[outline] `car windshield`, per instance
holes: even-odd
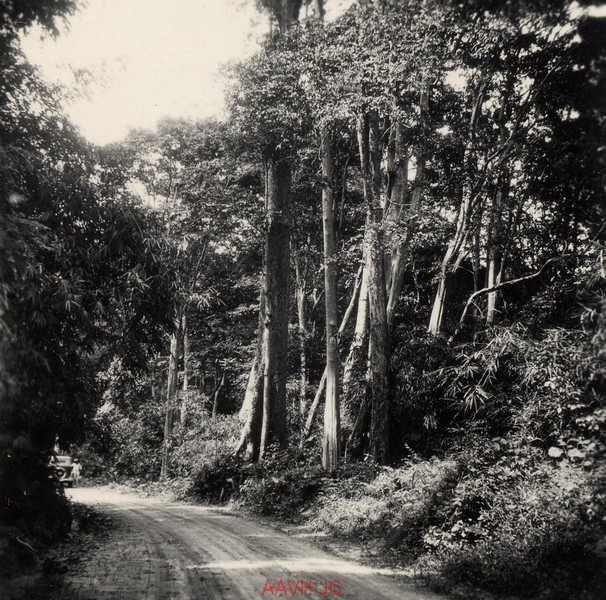
[[[59,464],[71,464],[73,459],[69,456],[58,456],[52,461]]]

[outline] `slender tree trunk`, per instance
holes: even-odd
[[[189,385],[190,359],[190,346],[189,333],[186,314],[184,314],[182,318],[182,327],[183,349],[183,373],[182,390],[187,392]]]
[[[474,228],[473,234],[472,251],[472,264],[474,284],[474,292],[482,288],[482,280],[481,271],[482,267],[481,254],[482,228],[482,222],[483,218],[482,213],[480,211],[474,220],[473,228]]]
[[[385,252],[385,272],[388,277],[387,283],[388,291],[391,285],[390,275],[393,261],[397,250],[399,234],[399,224],[404,211],[408,173],[408,156],[404,150],[402,125],[399,120],[391,125],[386,161],[387,181],[386,196],[384,214],[384,229],[386,238],[389,242]]]
[[[161,479],[168,477],[168,457],[174,417],[174,404],[177,391],[178,379],[178,363],[181,350],[181,318],[176,318],[174,324],[174,328],[171,337],[166,396],[165,419],[161,466]]]
[[[307,325],[307,299],[306,266],[302,269],[300,255],[297,255],[295,259],[296,293],[299,339],[300,363],[300,411],[303,416],[307,409],[307,403],[309,392],[309,384],[308,361],[310,335]]]
[[[408,222],[406,226],[406,230],[396,246],[392,256],[391,267],[389,278],[390,283],[388,292],[387,311],[388,326],[391,333],[392,330],[395,312],[402,290],[406,268],[410,258],[410,242],[414,233],[415,225],[413,221],[419,207],[425,176],[425,168],[424,159],[417,164],[417,172],[415,178],[415,185],[411,197],[411,201],[408,213]]]
[[[217,415],[218,409],[218,405],[221,392],[225,382],[225,370],[220,370],[217,364],[216,380],[216,384],[212,394],[212,419],[215,420]]]
[[[491,288],[501,283],[504,240],[503,235],[503,215],[509,192],[510,178],[507,167],[503,165],[502,170],[498,178],[497,187],[490,216],[486,287]],[[499,142],[502,148],[506,144],[508,135],[506,124],[509,114],[508,106],[509,88],[503,92],[503,98],[499,115]],[[498,303],[500,296],[500,291],[488,292],[487,299],[486,325],[495,324],[498,311]],[[509,81],[509,86],[513,85]]]
[[[315,416],[321,399],[325,389],[327,377],[327,368],[325,368],[321,378],[315,395],[312,403],[310,407],[301,438],[300,447],[303,447],[310,434]],[[356,307],[359,294],[362,282],[363,266],[359,270],[356,279],[351,299],[343,317],[336,338],[340,339],[343,334]]]
[[[469,234],[469,229],[473,204],[473,198],[469,190],[464,190],[464,198],[460,206],[455,235],[449,243],[441,265],[438,277],[438,285],[432,309],[428,330],[429,335],[437,336],[442,333],[444,315],[450,284],[450,276],[459,268],[463,253]]]
[[[397,250],[400,244],[400,226],[402,217],[406,212],[405,207],[407,195],[408,171],[408,157],[404,143],[403,127],[399,121],[392,125],[390,134],[389,149],[387,156],[387,175],[388,181],[386,210],[384,218],[386,235],[390,241],[388,251],[386,251],[385,268],[388,292],[392,284],[392,274],[393,264],[396,259]]]
[[[321,152],[323,189],[322,194],[323,228],[325,294],[326,324],[326,396],[324,422],[323,449],[323,456],[322,460],[324,469],[333,474],[337,468],[340,451],[339,357],[338,344],[337,282],[336,257],[335,210],[333,194],[333,176],[331,138],[329,130],[326,128],[321,131],[321,138],[320,142]]]
[[[183,349],[183,373],[182,388],[183,392],[187,392],[189,387],[190,357],[190,345],[187,318],[185,313],[182,318],[182,329]],[[180,420],[182,425],[184,425],[187,419],[188,404],[186,395],[185,394],[180,409]]]
[[[396,307],[402,290],[406,266],[409,262],[410,250],[410,243],[416,227],[415,218],[419,208],[425,183],[426,155],[426,150],[422,147],[417,151],[415,181],[411,196],[411,200],[406,213],[407,220],[403,236],[396,236],[392,248],[392,257],[388,279],[387,317],[390,334],[392,330]],[[406,188],[408,173],[408,160],[404,143],[402,127],[398,122],[395,139],[395,156],[398,167],[395,173],[395,184],[391,193],[402,208],[406,197]],[[419,101],[420,113],[420,125],[426,136],[427,128],[426,123],[429,106],[429,84],[423,83]]]
[[[491,213],[491,219],[490,226],[491,232],[489,238],[487,263],[486,288],[492,288],[500,283],[500,271],[502,255],[501,248],[501,221],[502,199],[502,190],[498,190],[496,193]],[[486,324],[490,325],[495,323],[497,313],[498,291],[494,291],[487,294],[487,301]]]
[[[371,112],[360,116],[357,125],[362,175],[367,211],[365,242],[365,251],[368,282],[369,315],[370,319],[369,344],[371,409],[370,442],[370,451],[374,459],[383,464],[387,461],[389,448],[389,407],[388,402],[389,386],[388,382],[389,364],[389,341],[386,306],[387,302],[385,284],[383,242],[383,211],[380,204],[381,175],[380,170],[381,155],[377,115]]]
[[[353,337],[345,363],[343,374],[342,417],[342,424],[345,429],[349,429],[355,418],[359,404],[359,390],[364,389],[367,372],[367,356],[369,325],[368,284],[368,271],[365,265],[366,260],[364,254],[363,258],[364,262],[362,270],[356,316],[356,321]]]
[[[259,319],[257,333],[257,341],[255,355],[253,360],[245,393],[244,401],[239,414],[239,419],[243,424],[240,439],[235,450],[236,455],[246,451],[247,456],[253,461],[257,461],[259,457],[262,420],[264,359],[263,342],[266,310],[265,293],[262,285],[260,301]]]

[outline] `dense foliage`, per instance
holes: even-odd
[[[604,21],[565,1],[455,2],[409,0],[356,3],[336,22],[322,23],[323,2],[297,23],[301,2],[260,2],[277,25],[257,54],[232,69],[228,122],[164,119],[154,131],[133,131],[124,141],[99,149],[85,142],[60,112],[60,90],[49,88],[18,52],[17,29],[37,20],[52,29],[52,16],[68,15],[71,3],[25,3],[19,15],[3,14],[1,60],[6,62],[0,90],[0,174],[1,488],[3,507],[36,510],[42,498],[56,498],[46,465],[55,443],[82,456],[88,475],[164,482],[181,495],[218,503],[231,499],[251,511],[296,521],[380,547],[385,556],[431,575],[434,583],[449,581],[534,597],[563,598],[575,590],[597,599],[601,583],[591,578],[603,563],[606,348],[604,153]],[[256,372],[273,315],[267,313],[274,195],[287,187],[290,264],[280,276],[291,293],[278,299],[290,312],[283,343],[286,391],[270,397],[286,415],[288,431],[248,460],[240,451],[251,418],[250,390],[274,375]],[[337,266],[337,341],[343,365],[339,373],[341,462],[334,479],[320,465],[322,428],[316,415],[324,393],[326,317],[323,271],[328,264]],[[337,254],[325,259],[321,203],[327,188],[332,192]],[[30,513],[6,512],[14,538]]]

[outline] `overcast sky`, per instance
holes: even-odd
[[[94,73],[96,81],[89,89],[90,99],[80,98],[67,107],[68,113],[87,138],[100,144],[121,139],[131,127],[153,127],[162,115],[200,117],[220,114],[223,104],[223,82],[220,76],[223,64],[230,60],[242,58],[255,50],[257,37],[267,28],[266,19],[254,11],[254,2],[235,0],[88,0],[71,20],[69,29],[56,40],[48,38],[41,39],[39,31],[33,30],[24,41],[24,50],[32,62],[39,65],[49,79],[69,84],[73,80],[72,69],[88,69]]]
[[[224,84],[221,73],[226,62],[243,58],[255,51],[260,36],[267,31],[267,18],[256,12],[253,0],[87,0],[81,3],[79,12],[71,19],[69,28],[56,40],[41,37],[39,30],[33,30],[23,41],[24,50],[31,61],[39,66],[48,79],[68,84],[73,83],[73,70],[85,69],[93,73],[95,82],[88,87],[89,98],[78,98],[66,108],[71,118],[89,140],[102,144],[122,139],[131,127],[152,128],[162,116],[202,118],[222,115]],[[329,0],[327,7],[336,11],[353,0]]]

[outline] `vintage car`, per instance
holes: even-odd
[[[74,469],[74,462],[71,456],[63,455],[54,455],[50,461],[49,466],[52,470],[52,474],[57,478],[59,482],[70,488],[76,484],[78,479],[77,474],[78,468]]]

